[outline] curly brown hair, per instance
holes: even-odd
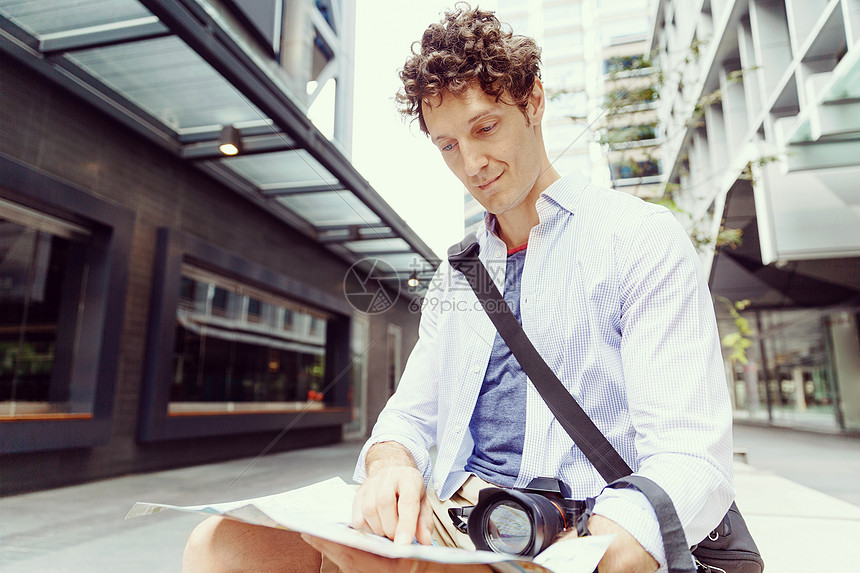
[[[422,100],[435,96],[444,90],[459,94],[476,80],[484,92],[498,99],[505,95],[526,114],[527,103],[536,79],[540,77],[540,49],[531,38],[515,34],[504,28],[493,12],[473,9],[467,3],[457,3],[454,9],[445,13],[440,23],[430,24],[419,41],[412,45],[412,55],[399,73],[403,86],[396,95],[399,111],[405,116],[418,119],[421,130],[429,136],[422,112]]]

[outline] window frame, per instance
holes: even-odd
[[[348,372],[351,306],[347,302],[309,285],[295,280],[260,264],[189,234],[173,229],[163,227],[158,229],[144,361],[138,434],[138,440],[143,443],[221,435],[230,435],[298,428],[340,425],[350,421],[347,380],[341,373]],[[205,413],[169,413],[170,387],[173,378],[173,352],[176,330],[176,319],[183,263],[188,263],[214,273],[235,279],[306,305],[318,308],[330,315],[326,336],[325,383],[335,382],[327,394],[326,408],[299,412]]]
[[[29,209],[87,228],[93,234],[87,253],[90,262],[89,277],[81,295],[87,310],[82,317],[69,373],[77,397],[92,404],[89,412],[42,416],[36,415],[0,419],[0,454],[19,453],[100,446],[109,443],[115,391],[117,387],[130,255],[135,218],[132,211],[100,199],[86,191],[0,153],[0,197]],[[63,333],[58,331],[58,337],[68,336]]]

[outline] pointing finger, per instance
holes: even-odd
[[[402,485],[398,497],[397,505],[398,519],[394,537],[394,543],[408,544],[412,542],[416,535],[424,495],[423,482],[421,482],[420,487],[414,482],[409,482]]]

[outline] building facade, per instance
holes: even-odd
[[[699,237],[725,345],[735,345],[724,353],[736,418],[772,424],[846,432],[860,432],[860,183],[860,103],[860,0],[661,0],[651,3],[654,26],[651,42],[664,77],[659,112],[661,135],[666,142],[663,158],[668,194],[682,212],[692,234]],[[723,246],[723,237],[740,238]]]
[[[0,327],[0,496],[112,476],[340,441],[346,435],[363,437],[398,381],[402,362],[417,337],[417,314],[410,310],[406,279],[417,264],[430,264],[434,254],[349,164],[353,3],[348,0],[234,2],[226,0],[117,0],[109,3],[75,0],[0,1]],[[336,92],[326,135],[309,119],[316,96],[327,88]]]

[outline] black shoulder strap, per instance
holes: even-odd
[[[668,573],[695,573],[696,569],[681,523],[670,497],[661,487],[651,480],[643,476],[637,475],[629,475],[613,482],[606,487],[618,489],[618,488],[631,487],[641,492],[646,497],[653,508],[657,517],[666,556]]]
[[[558,421],[607,483],[632,473],[631,469],[621,457],[556,376],[536,350],[495,285],[478,257],[479,246],[473,233],[448,250],[448,260],[453,268],[463,273],[499,333]]]

